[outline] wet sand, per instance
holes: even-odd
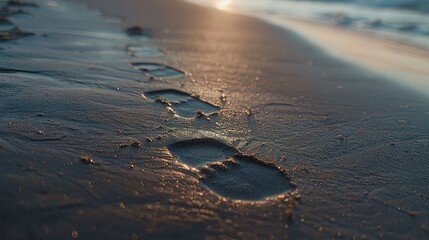
[[[296,35],[249,17],[230,14],[173,0],[141,1],[63,1],[36,0],[37,6],[18,6],[29,14],[4,15],[9,21],[31,35],[11,34],[18,39],[0,41],[0,193],[0,239],[9,239],[313,239],[331,238],[346,239],[423,239],[429,236],[429,107],[427,98],[375,75],[329,57]]]

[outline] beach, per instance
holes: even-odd
[[[363,68],[333,57],[296,33],[248,16],[221,11],[176,0],[138,1],[129,0],[117,1],[88,0],[75,1],[33,0],[36,5],[13,5],[0,16],[12,23],[0,43],[0,191],[0,239],[379,239],[424,239],[429,237],[429,97]]]

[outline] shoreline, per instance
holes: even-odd
[[[425,46],[421,46],[380,35],[374,32],[352,29],[343,28],[322,23],[318,23],[310,20],[297,19],[285,16],[281,17],[274,16],[267,14],[259,14],[241,11],[227,6],[218,10],[254,17],[271,24],[275,25],[288,31],[292,31],[307,41],[318,47],[328,55],[337,59],[367,70],[386,78],[394,83],[414,90],[419,93],[429,97],[429,81],[426,80],[429,75],[429,49]],[[206,3],[194,1],[186,1],[193,4],[214,8],[217,6]]]
[[[337,27],[295,20],[283,20],[289,27],[307,40],[322,48],[328,54],[334,57],[370,71],[385,77],[390,80],[400,85],[415,90],[429,98],[429,81],[426,80],[429,75],[429,50],[425,48],[389,39],[385,37],[377,36],[372,33],[359,32],[347,29],[340,29]],[[331,41],[338,38],[342,39],[338,41]],[[330,36],[324,39],[325,34]],[[352,46],[348,44],[346,42],[352,43]],[[272,20],[274,25],[276,20]]]

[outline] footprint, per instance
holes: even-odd
[[[143,58],[152,57],[161,57],[164,55],[163,52],[162,52],[155,48],[153,48],[146,46],[141,46],[127,45],[126,48],[127,53],[132,56],[135,57]]]
[[[194,167],[198,167],[204,164],[224,159],[238,153],[236,149],[229,146],[221,142],[214,139],[209,139],[206,138],[202,139],[193,139],[172,144],[168,148],[172,155],[176,157],[179,161],[187,165]]]
[[[6,6],[21,7],[38,7],[38,5],[33,3],[20,1],[16,0],[9,0],[6,4]]]
[[[20,29],[21,28],[15,27],[13,28],[8,30],[2,31],[0,31],[0,41],[8,41],[15,40],[19,38],[31,36],[36,35],[33,33],[29,32],[25,32]]]
[[[138,36],[151,37],[151,31],[149,29],[145,29],[139,26],[134,26],[126,29],[126,33],[130,36]]]
[[[215,164],[208,164],[205,169],[201,171],[204,177],[202,181],[204,185],[220,196],[236,200],[255,201],[264,200],[264,199],[277,196],[293,190],[294,188],[286,174],[281,170],[273,165],[267,164],[251,156],[243,155],[236,155],[231,158]]]
[[[167,89],[165,90],[161,90],[145,92],[144,96],[149,99],[164,103],[177,115],[181,117],[188,118],[192,118],[199,114],[209,116],[215,114],[219,112],[219,108],[206,102],[202,101],[195,97],[191,96],[187,93],[172,89]]]
[[[7,19],[8,18],[2,17],[0,15],[0,26],[9,26],[13,25],[13,23]]]
[[[10,74],[25,73],[34,74],[39,73],[41,72],[35,71],[19,70],[18,69],[6,68],[0,67],[0,73]]]
[[[162,64],[154,63],[132,63],[135,69],[139,70],[145,73],[147,76],[155,78],[176,78],[183,77],[185,74],[181,71],[172,67],[166,66]]]
[[[21,7],[19,6],[9,5],[7,4],[0,8],[0,17],[4,17],[2,18],[9,16],[21,14],[29,14],[29,13],[21,9],[12,9],[9,7]]]
[[[171,153],[180,161],[192,167],[198,167],[199,172],[202,176],[202,184],[206,187],[222,197],[236,200],[253,201],[258,201],[277,196],[293,190],[294,188],[285,172],[274,165],[265,163],[254,157],[241,154],[239,151],[217,140],[211,139],[194,139],[172,144],[168,148]]]
[[[0,19],[0,32],[4,33],[5,32],[11,31],[16,27],[13,23],[9,22],[7,21],[9,20],[2,21],[1,17]]]

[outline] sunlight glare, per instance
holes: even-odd
[[[221,0],[216,3],[216,8],[222,10],[226,10],[230,4],[231,4],[232,0]]]

